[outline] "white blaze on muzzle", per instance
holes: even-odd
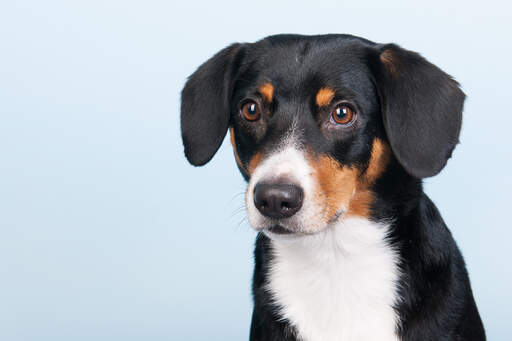
[[[325,214],[324,210],[318,202],[315,202],[316,182],[314,176],[314,170],[308,162],[305,153],[294,144],[288,144],[268,156],[254,169],[249,182],[246,194],[246,205],[248,213],[249,222],[255,230],[267,232],[265,229],[275,225],[279,225],[294,232],[309,233],[316,231],[320,228],[323,223]],[[288,218],[278,219],[273,219],[265,216],[260,213],[254,203],[254,189],[256,185],[261,183],[270,184],[274,183],[295,185],[302,188],[304,194],[302,207],[296,214]]]

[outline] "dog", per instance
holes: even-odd
[[[203,166],[213,157],[229,130],[237,166],[247,182],[246,207],[250,224],[257,232],[253,286],[254,307],[250,332],[250,341],[437,340],[485,340],[484,328],[475,303],[463,257],[435,205],[423,191],[422,179],[436,175],[443,169],[459,141],[465,95],[453,78],[418,54],[394,44],[378,44],[356,36],[331,34],[318,36],[284,35],[269,36],[255,43],[235,43],[223,49],[199,67],[187,80],[181,97],[181,127],[185,156],[193,166]]]

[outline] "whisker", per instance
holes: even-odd
[[[233,201],[241,196],[244,196],[245,195],[245,191],[241,192],[234,194],[232,198],[228,201],[229,204],[233,202]]]
[[[240,220],[236,226],[237,231],[239,229],[240,229],[243,223],[248,223],[248,219],[246,216],[244,217]]]
[[[237,216],[242,213],[245,213],[245,207],[240,207],[242,208],[239,208],[232,212],[232,213],[229,218],[231,219],[236,217]]]

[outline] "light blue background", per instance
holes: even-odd
[[[183,158],[179,127],[179,94],[187,76],[201,63],[224,46],[235,41],[253,41],[273,33],[352,33],[380,42],[395,42],[420,53],[458,79],[468,95],[461,143],[442,175],[426,180],[426,189],[438,206],[466,257],[473,288],[490,340],[508,340],[511,319],[511,214],[512,171],[510,98],[512,15],[504,1],[431,1],[426,5],[419,2],[263,1],[247,3],[239,1],[139,1],[2,1],[0,12],[0,340],[247,340],[251,310],[250,286],[254,232],[248,226],[243,209],[244,184],[236,169],[229,143],[225,143],[211,164],[194,170]]]

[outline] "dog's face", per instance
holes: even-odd
[[[186,156],[193,165],[201,165],[209,161],[220,145],[229,128],[237,166],[247,180],[246,205],[251,226],[271,236],[287,234],[312,234],[323,230],[339,220],[353,215],[371,218],[373,205],[379,195],[374,187],[392,164],[407,177],[420,178],[437,174],[444,166],[458,140],[464,95],[450,77],[415,53],[404,50],[395,45],[378,45],[356,37],[337,35],[308,37],[287,35],[270,37],[253,44],[235,44],[223,50],[199,68],[187,82],[182,95],[182,130]]]

